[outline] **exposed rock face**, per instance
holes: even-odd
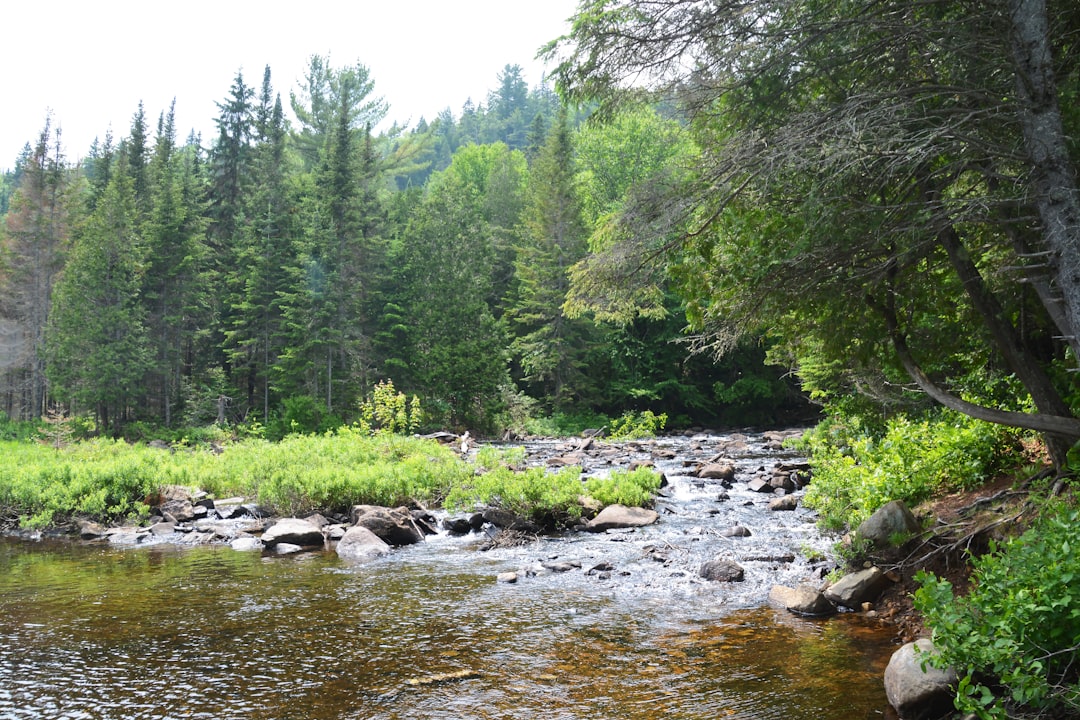
[[[324,545],[324,537],[320,528],[305,520],[297,518],[286,518],[279,521],[264,531],[261,542],[269,549],[281,542],[306,548]]]
[[[858,527],[857,535],[878,545],[887,545],[893,536],[920,532],[921,528],[915,517],[903,502],[899,500],[894,500],[881,507]]]
[[[834,604],[850,608],[857,608],[864,602],[874,601],[889,581],[883,572],[877,566],[871,568],[846,575],[825,590],[824,594],[827,599]]]
[[[378,506],[358,505],[353,508],[352,517],[353,524],[365,527],[391,546],[402,546],[416,543],[424,540],[424,534],[414,521],[411,512],[405,507],[392,509]]]
[[[599,514],[586,525],[586,529],[592,532],[602,532],[610,529],[640,527],[650,525],[656,522],[659,516],[655,511],[643,508],[628,507],[621,505],[610,505],[602,510]]]
[[[796,614],[814,616],[826,615],[835,612],[835,608],[816,587],[803,583],[794,588],[777,585],[770,591],[769,600]]]
[[[736,563],[726,558],[715,558],[704,563],[699,570],[699,575],[704,579],[717,582],[742,582],[745,576],[745,572],[743,568]]]
[[[336,547],[336,552],[341,558],[355,562],[366,562],[388,554],[391,549],[389,545],[370,530],[362,526],[355,526],[346,531]]]
[[[925,638],[905,645],[893,653],[884,674],[884,682],[887,698],[903,720],[932,720],[943,716],[953,708],[954,688],[958,678],[953,670],[940,670],[927,666],[925,672],[922,667],[925,653],[935,653],[932,642]]]

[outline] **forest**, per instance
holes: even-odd
[[[785,368],[765,367],[766,344],[755,338],[722,361],[692,353],[684,341],[685,304],[666,283],[655,310],[618,318],[565,310],[571,280],[567,271],[590,252],[590,245],[635,185],[690,160],[693,150],[674,114],[643,106],[607,126],[587,123],[588,108],[570,110],[547,85],[528,89],[516,64],[500,70],[486,102],[375,133],[389,111],[363,63],[334,68],[325,57],[312,56],[304,80],[283,99],[268,68],[254,85],[238,71],[218,105],[217,138],[178,138],[173,109],[135,108],[126,136],[101,135],[78,163],[70,163],[51,118],[2,178],[2,262],[0,266],[0,408],[12,419],[36,419],[57,411],[88,419],[97,434],[139,438],[151,428],[258,424],[272,436],[337,427],[357,418],[360,403],[385,381],[421,402],[425,427],[467,429],[486,434],[523,433],[529,422],[550,417],[571,428],[597,424],[628,411],[665,413],[673,425],[773,423],[808,412]]]

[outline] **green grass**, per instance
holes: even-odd
[[[394,506],[412,500],[455,508],[469,508],[477,504],[496,505],[549,526],[561,526],[581,516],[580,496],[589,494],[603,503],[649,504],[660,478],[648,470],[614,474],[608,480],[582,482],[577,468],[551,473],[539,468],[517,471],[524,459],[523,448],[482,449],[478,465],[463,462],[455,450],[432,441],[381,432],[373,434],[347,427],[319,435],[289,436],[278,442],[252,439],[226,444],[222,450],[180,447],[176,452],[104,439],[75,443],[57,450],[40,443],[0,441],[0,514],[18,516],[23,527],[44,527],[75,515],[109,522],[147,514],[146,499],[168,484],[204,490],[216,497],[246,496],[284,516],[317,510],[346,512],[355,504]]]

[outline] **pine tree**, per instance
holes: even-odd
[[[562,111],[532,169],[524,213],[523,236],[515,264],[517,292],[511,312],[516,336],[512,344],[512,350],[521,370],[523,381],[537,397],[549,398],[554,407],[565,407],[582,400],[588,391],[583,371],[590,326],[585,320],[570,320],[561,312],[569,286],[568,269],[586,254],[586,232],[576,188],[573,152],[567,114]]]
[[[59,131],[53,131],[51,117],[48,117],[32,152],[20,163],[17,188],[12,198],[2,242],[2,253],[9,269],[0,273],[0,365],[2,371],[6,410],[11,417],[34,419],[42,417],[47,399],[45,367],[45,332],[51,308],[51,297],[55,280],[62,266],[71,224],[71,204],[68,197],[69,177],[64,162]]]
[[[122,153],[117,172],[73,244],[69,259],[55,289],[53,313],[50,318],[47,338],[49,379],[59,398],[75,407],[93,410],[101,433],[116,435],[129,418],[133,401],[144,394],[144,380],[151,363],[144,323],[144,313],[139,298],[145,252],[139,237],[134,182],[125,166],[127,159]]]

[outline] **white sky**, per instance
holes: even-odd
[[[85,156],[95,136],[103,138],[110,126],[116,139],[126,136],[139,101],[143,101],[151,131],[175,96],[178,139],[182,142],[192,128],[202,133],[204,147],[216,137],[213,122],[239,68],[247,84],[259,90],[265,64],[271,66],[272,82],[288,111],[288,93],[295,89],[312,54],[329,55],[333,67],[352,66],[358,61],[369,68],[376,92],[391,105],[388,119],[413,125],[423,116],[430,120],[448,106],[456,116],[467,99],[483,103],[505,64],[520,64],[530,88],[538,84],[545,69],[534,57],[539,46],[569,31],[568,19],[575,11],[577,0],[303,0],[287,3],[276,0],[183,0],[173,3],[138,0],[55,0],[46,3],[4,2],[0,14],[0,64],[5,68],[0,86],[0,168],[11,168],[25,143],[35,142],[49,109],[62,129],[63,146],[69,162]]]

